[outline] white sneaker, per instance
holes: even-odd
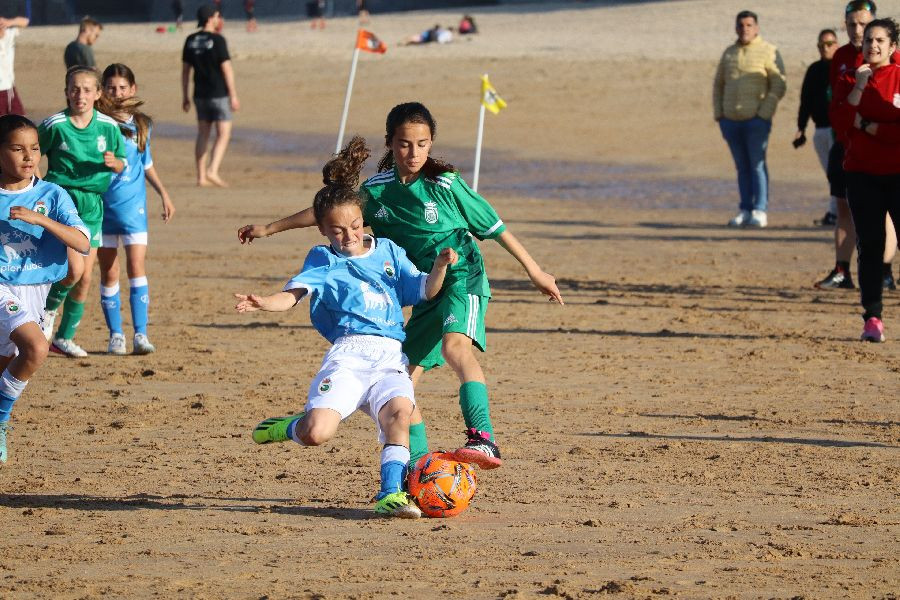
[[[121,333],[114,333],[110,336],[107,353],[114,355],[123,355],[127,354],[126,340],[124,335]]]
[[[50,346],[50,350],[53,352],[76,358],[83,358],[88,356],[87,352],[73,341],[73,340],[61,338],[54,338]]]
[[[749,227],[764,228],[767,226],[767,214],[765,211],[757,210],[753,210],[749,219],[744,224]]]
[[[58,312],[57,310],[46,310],[40,325],[41,330],[48,342],[49,342],[52,336],[53,329]]]
[[[133,353],[137,355],[143,355],[155,352],[155,347],[150,342],[146,334],[140,333],[135,333],[133,341]]]
[[[750,221],[751,217],[751,213],[748,211],[742,211],[731,219],[728,223],[728,227],[740,227],[746,225]]]

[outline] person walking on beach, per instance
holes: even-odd
[[[863,34],[862,63],[855,71],[855,77],[842,77],[834,94],[844,100],[835,107],[833,121],[847,142],[843,165],[846,177],[847,197],[858,237],[859,278],[864,325],[861,340],[872,342],[885,342],[884,327],[882,322],[883,294],[882,258],[886,242],[885,219],[889,215],[896,223],[900,222],[900,64],[891,61],[898,44],[898,24],[892,19],[875,19],[868,23]]]
[[[846,132],[837,127],[833,127],[835,138],[828,160],[828,177],[832,196],[836,197],[837,219],[834,231],[835,266],[825,278],[815,283],[815,287],[821,289],[855,289],[850,270],[850,261],[857,243],[856,230],[847,199],[844,157],[847,140]],[[851,89],[856,70],[863,62],[862,48],[864,31],[867,24],[875,19],[877,7],[873,0],[852,0],[845,6],[845,25],[850,41],[834,53],[829,78],[832,96],[829,108],[831,122],[834,122],[835,114]],[[883,258],[883,286],[889,289],[896,288],[891,272],[891,262],[897,249],[895,228],[890,218],[886,218],[886,242]],[[895,54],[892,61],[898,62],[899,55]],[[843,79],[848,80],[845,86],[840,84]]]
[[[827,176],[828,155],[834,140],[828,113],[830,98],[829,76],[831,61],[838,46],[836,31],[824,28],[819,34],[817,43],[820,59],[809,66],[803,79],[797,120],[798,128],[793,143],[795,149],[803,146],[807,140],[805,132],[810,116],[814,123],[813,145],[822,167]],[[819,224],[826,226],[834,226],[837,219],[836,197],[831,196],[829,207]]]
[[[187,36],[182,53],[183,64],[182,75],[183,109],[186,113],[190,110],[189,83],[192,69],[194,83],[193,100],[197,111],[198,131],[195,147],[195,155],[198,186],[207,187],[212,185],[228,187],[218,173],[230,139],[232,127],[232,113],[240,108],[232,65],[225,38],[215,31],[221,20],[220,12],[210,5],[199,7],[197,14],[200,31]],[[214,124],[216,129],[216,139],[210,152],[208,148],[210,135]]]
[[[76,39],[69,43],[64,50],[64,60],[67,69],[75,66],[96,67],[96,62],[94,56],[92,47],[96,42],[99,37],[103,27],[101,23],[89,16],[85,16],[81,21],[79,27],[79,33]]]
[[[784,95],[786,88],[784,64],[777,48],[759,37],[758,15],[750,11],[741,11],[736,17],[737,42],[725,50],[718,65],[713,88],[714,117],[731,152],[736,166],[740,201],[740,212],[728,222],[729,226],[767,227],[768,175],[766,161],[766,153],[772,120],[779,101]]]

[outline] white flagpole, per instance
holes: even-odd
[[[348,114],[351,95],[354,82],[358,58],[360,51],[357,46],[354,50],[348,83],[346,91],[343,109],[335,152],[336,154],[340,152],[345,131],[346,122]]]
[[[479,176],[484,122],[485,112],[485,107],[483,102],[481,102],[479,117],[476,146],[474,167],[474,171],[472,189],[477,192]]]

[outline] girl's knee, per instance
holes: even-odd
[[[25,361],[32,364],[36,368],[40,366],[48,356],[49,347],[42,335],[38,338],[32,336],[17,345],[20,357]]]
[[[327,442],[331,439],[333,434],[328,427],[315,425],[299,427],[297,433],[300,440],[305,446],[318,446]]]

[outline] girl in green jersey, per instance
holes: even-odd
[[[96,108],[97,103],[109,110],[102,98],[100,73],[96,69],[82,66],[74,66],[67,71],[65,92],[68,105],[66,109],[45,119],[38,128],[41,151],[47,157],[48,167],[45,179],[63,187],[71,196],[80,217],[92,235],[90,253],[84,257],[70,251],[68,275],[52,286],[47,298],[45,318],[41,328],[49,341],[59,308],[63,305],[63,316],[50,347],[52,351],[72,357],[85,357],[88,353],[75,343],[73,338],[84,311],[84,304],[88,294],[93,267],[102,235],[103,208],[102,195],[111,183],[111,172],[120,173],[125,169],[125,143],[116,121]]]
[[[378,166],[378,173],[363,184],[359,192],[365,200],[364,218],[377,237],[387,237],[405,249],[413,263],[423,272],[429,272],[437,254],[444,248],[452,247],[461,259],[448,271],[442,291],[435,299],[415,307],[405,327],[407,337],[403,349],[410,361],[410,374],[415,386],[424,371],[447,362],[460,380],[459,401],[466,426],[467,443],[454,452],[457,459],[488,469],[501,466],[500,452],[494,439],[485,377],[472,347],[485,350],[484,319],[490,293],[481,254],[473,238],[495,240],[521,264],[537,289],[554,301],[563,302],[554,277],[544,272],[507,228],[488,202],[467,186],[453,166],[429,157],[437,125],[428,109],[420,103],[406,103],[394,107],[388,115],[386,125],[386,152]],[[308,209],[267,225],[247,225],[237,232],[241,243],[289,229],[316,225],[312,209]],[[410,439],[412,462],[428,450],[424,424],[417,408],[411,420]]]

